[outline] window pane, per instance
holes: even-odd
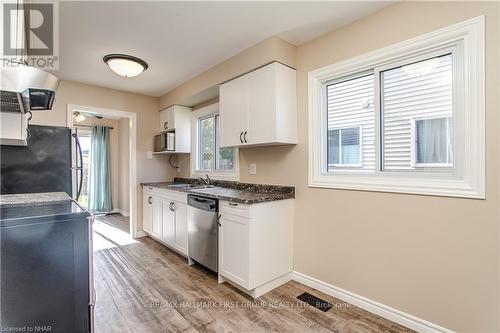
[[[359,127],[355,128],[345,128],[341,130],[341,136],[342,154],[341,163],[347,165],[356,165],[360,163],[359,156],[360,158],[360,152],[359,131]]]
[[[451,147],[449,144],[450,139],[448,133],[448,118],[439,118],[435,119],[429,119],[419,120],[415,122],[416,156],[416,163],[438,163],[442,164],[451,162],[450,159],[450,151]]]
[[[328,162],[329,166],[333,166],[335,164],[339,164],[340,162],[340,153],[339,155],[340,150],[339,149],[340,145],[339,134],[339,130],[328,130]]]
[[[375,110],[373,101],[374,97],[374,74],[364,76],[345,81],[327,85],[327,109],[328,131],[328,170],[330,171],[336,168],[332,165],[337,163],[337,167],[342,167],[343,164],[348,165],[361,164],[360,168],[375,171]],[[362,136],[360,141],[359,134],[360,125],[363,129],[361,132]],[[340,141],[342,141],[342,154],[340,157]],[[360,161],[360,147],[362,147],[362,157]]]
[[[219,115],[215,116],[216,124],[216,148],[217,154],[216,165],[216,169],[221,170],[233,170],[233,148],[220,148],[219,144],[220,140],[220,134]]]
[[[215,140],[214,121],[214,117],[209,117],[207,118],[203,118],[199,120],[199,164],[198,168],[205,171],[214,170],[214,158]]]
[[[449,122],[452,123],[452,55],[446,55],[381,72],[383,140],[383,170],[413,170],[416,166],[412,164],[412,155],[417,163],[441,163],[445,156],[451,156],[452,139],[451,130],[447,132],[446,121],[430,120],[420,122],[414,120],[425,118],[450,118]],[[412,143],[412,121],[415,121],[415,131],[414,135],[415,144]]]

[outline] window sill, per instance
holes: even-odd
[[[485,199],[485,194],[483,189],[476,190],[464,180],[450,177],[446,179],[440,178],[407,177],[378,175],[354,175],[340,174],[338,175],[321,175],[309,180],[309,187],[365,191],[397,193],[451,197],[481,199]]]

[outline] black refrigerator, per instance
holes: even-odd
[[[0,146],[0,159],[1,163],[0,178],[1,189],[0,194],[36,193],[43,192],[66,192],[69,196],[73,196],[72,189],[72,141],[71,130],[66,127],[62,127],[30,125],[29,130],[30,135],[27,146],[8,146],[4,145]]]
[[[80,206],[72,197],[72,138],[71,129],[64,127],[42,126],[29,125],[28,146],[0,146],[0,171],[1,195],[30,193],[36,196],[44,192],[65,192],[69,195],[60,201],[50,201],[33,204],[28,201],[22,204],[0,204],[0,330],[17,329],[29,332],[44,331],[68,333],[85,333],[93,331],[93,311],[95,299],[93,287],[92,266],[92,215]]]

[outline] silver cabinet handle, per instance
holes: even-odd
[[[168,121],[164,123],[164,129],[168,129]]]
[[[172,202],[170,204],[170,209],[171,211],[175,211],[174,204],[176,203]]]
[[[244,134],[243,138],[244,137],[245,144],[246,143],[248,143],[247,138],[247,131],[245,131]]]
[[[244,143],[243,142],[242,138],[243,132],[240,132],[240,143]]]
[[[148,198],[148,203],[151,204],[152,204],[152,198],[150,195]]]
[[[237,206],[239,205],[235,203],[231,203],[230,201],[229,205],[233,206]]]

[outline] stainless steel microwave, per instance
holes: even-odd
[[[175,151],[175,132],[165,132],[159,134],[154,137],[154,151],[156,152],[171,151]]]

